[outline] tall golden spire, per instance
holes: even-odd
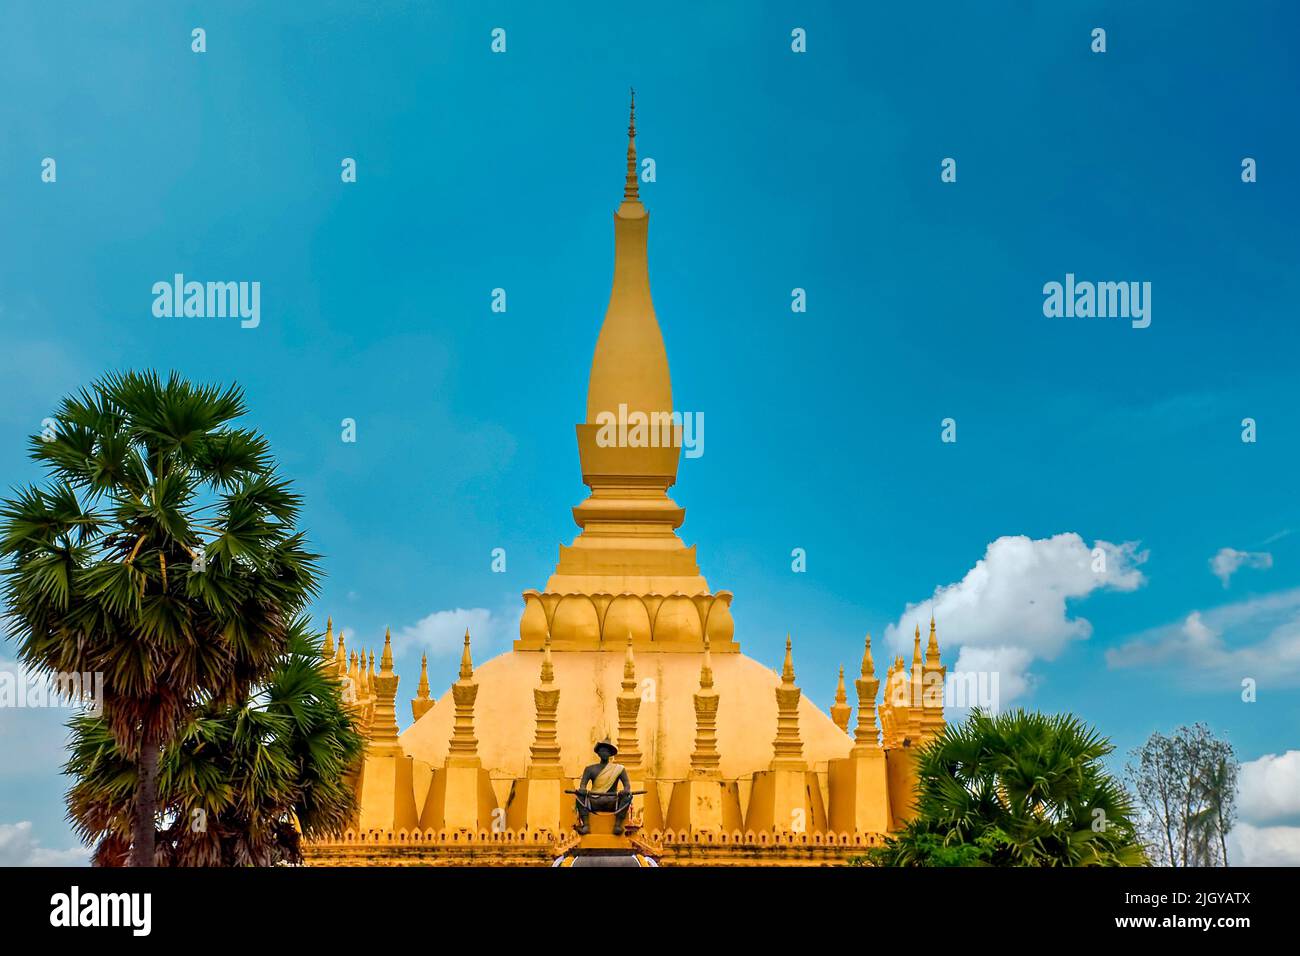
[[[676,480],[684,435],[682,416],[674,423],[671,380],[666,350],[652,300],[648,264],[648,214],[638,195],[634,101],[629,118],[628,161],[623,199],[614,215],[615,248],[612,290],[594,352],[587,393],[586,421],[576,426],[582,477],[592,494],[573,510],[575,523],[583,530],[571,546],[561,546],[560,560],[544,591],[551,593],[650,593],[691,595],[712,593],[699,569],[693,548],[687,548],[677,534],[685,513],[666,493]],[[565,640],[560,627],[556,630],[556,642]]]
[[[618,716],[618,735],[616,743],[619,750],[620,761],[631,770],[639,769],[642,761],[637,728],[637,719],[641,700],[636,674],[632,635],[630,630],[627,635],[627,643],[621,689],[616,701]]]

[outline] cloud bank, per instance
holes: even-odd
[[[913,628],[920,623],[924,635],[931,613],[936,619],[940,644],[946,656],[959,649],[955,671],[998,671],[1002,706],[1024,693],[1032,685],[1031,665],[1038,660],[1052,660],[1074,641],[1088,639],[1093,629],[1088,619],[1071,615],[1068,601],[1081,599],[1099,590],[1130,592],[1146,583],[1139,567],[1148,556],[1133,542],[1118,544],[1098,540],[1090,548],[1078,533],[1069,532],[1038,540],[1023,536],[1002,536],[988,545],[985,554],[959,582],[938,587],[932,597],[907,606],[897,622],[887,627],[885,637],[890,647],[909,658]]]

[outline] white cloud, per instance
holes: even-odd
[[[1229,833],[1227,838],[1229,858],[1233,866],[1300,866],[1300,827],[1277,826],[1271,827],[1259,827],[1239,822]]]
[[[1202,682],[1239,684],[1243,678],[1254,678],[1258,684],[1287,685],[1300,682],[1300,588],[1213,608],[1208,611],[1192,611],[1184,619],[1137,635],[1120,646],[1107,651],[1106,659],[1111,668],[1171,666]]]
[[[1264,570],[1273,567],[1273,558],[1270,552],[1255,552],[1241,551],[1228,547],[1223,547],[1209,562],[1213,574],[1221,579],[1224,589],[1229,586],[1231,577],[1242,567]]]
[[[886,628],[886,641],[909,660],[913,628],[919,623],[924,636],[930,615],[935,615],[941,647],[947,655],[956,647],[960,652],[954,670],[995,670],[1000,674],[1000,706],[1026,691],[1034,679],[1028,669],[1035,660],[1052,660],[1072,641],[1089,638],[1093,627],[1084,617],[1071,617],[1066,601],[1083,598],[1097,590],[1133,591],[1146,582],[1138,566],[1146,560],[1147,552],[1138,552],[1136,542],[1116,544],[1098,540],[1091,549],[1077,533],[1070,532],[1042,539],[1008,535],[991,542],[984,555],[960,582],[938,587],[932,597],[908,606],[898,621]]]
[[[1267,754],[1253,761],[1241,763],[1239,780],[1238,812],[1242,820],[1256,824],[1281,823],[1300,823],[1300,750],[1290,750],[1282,754]]]
[[[476,649],[493,646],[506,632],[506,619],[484,608],[461,609],[434,611],[412,625],[401,628],[394,635],[395,644],[403,648],[413,646],[427,651],[434,656],[445,656],[460,652],[466,630],[470,632],[472,647]]]
[[[1300,826],[1292,825],[1300,820],[1300,750],[1290,750],[1282,754],[1267,754],[1255,760],[1241,763],[1237,804],[1239,822],[1228,834],[1229,858],[1234,866],[1300,866]]]
[[[32,832],[32,823],[28,820],[13,824],[0,824],[0,867],[38,866],[43,867],[89,865],[90,851],[82,846],[61,850],[42,848]]]

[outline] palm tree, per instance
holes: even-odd
[[[267,682],[253,686],[248,697],[232,708],[210,703],[198,709],[162,756],[158,796],[162,822],[157,835],[158,860],[164,865],[187,866],[267,865],[302,862],[301,839],[336,833],[352,822],[356,809],[356,794],[345,778],[359,756],[364,742],[343,705],[339,681],[327,677],[304,618],[293,622],[291,644]],[[96,846],[95,860],[101,865],[122,865],[131,836],[131,804],[137,770],[131,758],[118,745],[102,718],[83,716],[73,721],[73,745],[65,771],[77,778],[69,793],[69,815],[82,839]]]
[[[30,456],[48,469],[49,483],[23,489],[0,506],[0,556],[6,560],[4,595],[24,664],[47,674],[98,673],[104,681],[102,727],[136,765],[131,828],[131,865],[154,865],[159,757],[198,703],[235,707],[287,650],[291,621],[316,589],[316,560],[294,528],[301,501],[275,473],[266,440],[258,433],[229,424],[246,412],[241,389],[191,385],[173,372],[164,382],[155,372],[112,374],[63,401],[48,432],[30,439]]]
[[[1196,778],[1195,785],[1198,800],[1203,807],[1189,818],[1188,825],[1196,844],[1196,858],[1202,865],[1215,866],[1215,842],[1223,866],[1228,866],[1228,855],[1226,845],[1226,833],[1232,828],[1238,767],[1229,757],[1221,757]]]
[[[894,866],[941,865],[1055,866],[1142,865],[1145,861],[1131,822],[1132,809],[1125,789],[1106,772],[1100,761],[1113,750],[1109,742],[1072,715],[1047,715],[1020,710],[991,717],[976,709],[962,725],[950,725],[918,755],[916,817],[897,836],[869,855],[869,863]]]

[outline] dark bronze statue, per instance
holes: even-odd
[[[589,812],[615,813],[614,835],[623,835],[624,823],[631,805],[633,796],[627,771],[623,765],[611,762],[611,758],[618,753],[617,747],[606,738],[595,745],[594,750],[601,760],[585,768],[578,789],[575,793],[575,809],[580,820],[575,829],[579,834],[589,833]]]

